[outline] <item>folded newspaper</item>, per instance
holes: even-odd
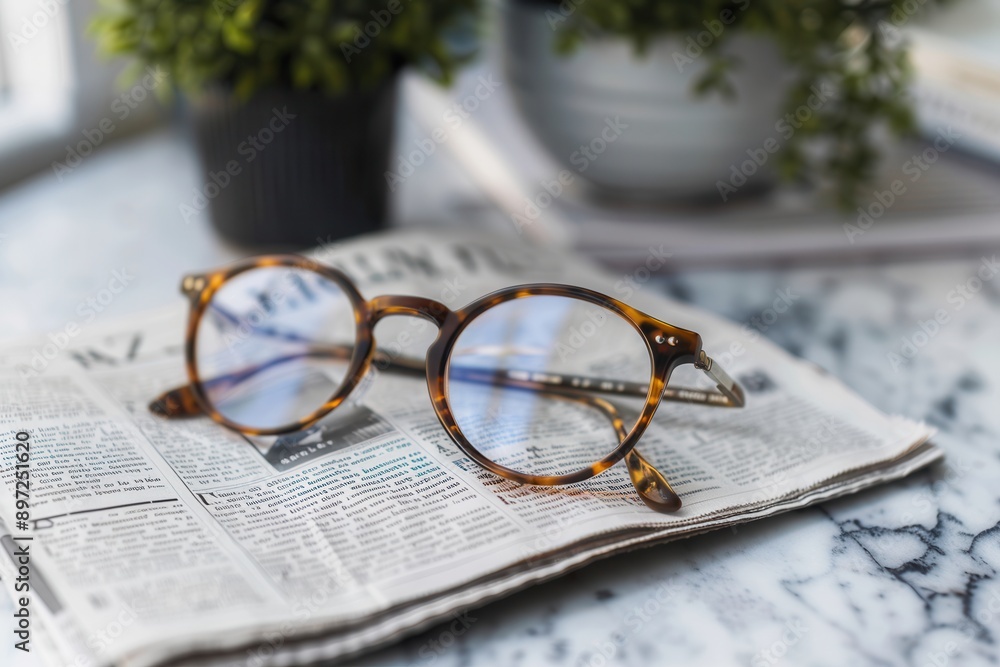
[[[346,271],[368,299],[384,293],[429,296],[455,309],[496,288],[527,282],[559,282],[599,289],[670,323],[702,333],[706,347],[747,389],[747,408],[735,411],[672,403],[662,405],[642,441],[643,454],[669,478],[685,504],[676,514],[652,513],[633,492],[623,463],[585,482],[565,487],[521,486],[481,470],[453,445],[438,423],[422,379],[383,373],[363,383],[352,400],[316,426],[293,436],[248,439],[205,418],[167,421],[148,412],[149,399],[185,381],[182,346],[187,304],[81,331],[56,355],[49,336],[7,345],[0,352],[0,458],[5,489],[0,501],[0,539],[11,558],[0,557],[0,571],[16,608],[27,607],[35,632],[31,647],[58,666],[297,665],[349,657],[510,593],[619,552],[790,511],[906,475],[940,457],[927,426],[882,414],[831,377],[740,327],[657,294],[642,270],[629,277],[607,273],[576,256],[472,234],[440,237],[407,231],[317,248],[314,257]],[[374,335],[380,346],[419,357],[436,332],[422,320],[395,317],[380,324]],[[650,248],[650,265],[662,264],[663,248]]]

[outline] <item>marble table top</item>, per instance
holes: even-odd
[[[531,665],[600,666],[607,665],[994,665],[1000,662],[1000,287],[1000,278],[973,280],[998,249],[983,249],[982,255],[916,263],[801,268],[692,271],[662,276],[647,285],[754,327],[785,348],[828,369],[882,410],[928,421],[940,430],[934,441],[947,452],[946,462],[905,480],[811,508],[691,539],[619,555],[471,612],[459,623],[446,623],[353,662],[366,666],[435,664],[442,666]],[[169,135],[156,138],[127,155],[95,155],[92,164],[56,191],[48,174],[0,197],[0,323],[6,335],[53,330],[72,316],[76,304],[99,287],[113,269],[125,267],[136,273],[136,286],[108,308],[107,318],[166,303],[175,293],[175,277],[185,270],[223,262],[242,253],[217,241],[201,220],[185,225],[176,208],[197,178],[189,153]],[[771,324],[756,324],[778,289],[801,295],[793,307]],[[0,646],[0,664],[36,667],[34,656],[15,655],[6,639]],[[115,187],[126,167],[135,187]],[[8,617],[9,601],[1,597],[0,616]]]

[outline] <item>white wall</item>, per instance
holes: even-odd
[[[99,144],[99,149],[160,117],[156,103],[148,99],[122,119],[120,95],[131,93],[132,85],[120,86],[119,76],[125,61],[111,61],[97,53],[96,45],[87,30],[98,0],[1,0],[0,5],[0,59],[3,63],[5,98],[0,104],[0,188],[39,170],[53,170],[52,162],[65,162],[74,148],[84,141],[83,149],[88,150],[87,144]],[[103,132],[100,127],[109,127],[114,126],[113,132]]]

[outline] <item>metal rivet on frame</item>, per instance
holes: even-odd
[[[655,335],[654,339],[656,343],[661,345],[666,344],[672,346],[677,346],[679,342],[675,336],[666,337],[661,333]]]

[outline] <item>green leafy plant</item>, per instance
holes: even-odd
[[[193,92],[212,85],[230,86],[240,97],[246,98],[262,87],[279,86],[322,91],[332,94],[374,87],[405,64],[415,63],[443,82],[449,81],[457,66],[473,54],[467,37],[475,21],[479,0],[106,0],[91,27],[105,53],[134,56],[138,70],[150,66],[164,68],[179,88]]]
[[[776,155],[782,176],[788,179],[810,178],[829,183],[841,208],[852,209],[873,175],[879,156],[871,141],[875,128],[882,126],[900,135],[912,131],[914,124],[906,90],[911,76],[904,42],[898,30],[927,4],[939,4],[945,0],[738,0],[702,0],[698,2],[651,0],[565,0],[562,5],[551,5],[550,22],[557,30],[557,47],[568,53],[589,39],[610,34],[627,37],[641,55],[653,40],[664,35],[690,39],[696,58],[705,58],[706,66],[693,92],[734,97],[729,75],[741,63],[724,50],[729,39],[740,32],[769,36],[778,45],[794,73],[785,108],[792,113],[807,103],[814,87],[821,84],[832,91],[832,99],[810,115]],[[682,68],[690,54],[681,50],[677,66]]]

